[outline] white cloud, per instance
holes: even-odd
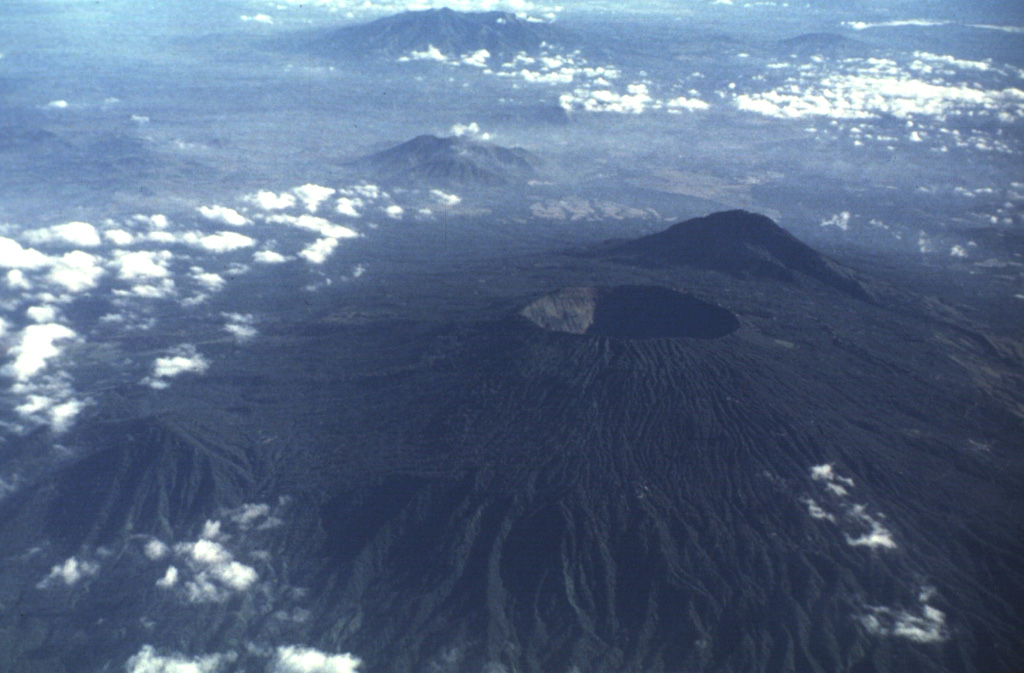
[[[834,215],[830,218],[823,220],[819,225],[823,227],[833,226],[843,231],[848,231],[851,217],[849,212],[844,211]]]
[[[847,59],[838,63],[822,61],[799,69],[780,86],[772,90],[738,95],[733,101],[739,109],[767,116],[792,119],[819,116],[840,120],[850,120],[889,117],[910,120],[923,115],[941,120],[950,115],[970,116],[980,112],[995,115],[1019,109],[1024,101],[1024,90],[1013,86],[1000,89],[987,89],[976,83],[950,83],[949,75],[965,69],[978,71],[989,66],[983,62],[964,61],[950,57],[917,52],[915,59],[904,65],[887,58],[865,58]]]
[[[93,562],[85,560],[80,560],[75,557],[70,557],[61,564],[53,566],[48,576],[37,585],[38,588],[47,588],[59,582],[67,586],[72,586],[85,578],[96,575],[99,570],[99,565]]]
[[[47,278],[52,282],[62,286],[70,292],[81,292],[96,286],[99,278],[105,274],[104,270],[99,264],[99,258],[83,251],[77,250],[65,254],[55,261]]]
[[[477,122],[471,122],[468,124],[455,124],[450,129],[450,134],[457,137],[464,137],[477,138],[482,140],[486,140],[490,139],[490,134],[482,131]]]
[[[950,250],[950,255],[954,257],[963,258],[968,257],[967,252],[964,246],[960,245],[954,245]]]
[[[253,238],[231,231],[225,231],[200,237],[198,242],[201,247],[212,252],[219,253],[224,253],[255,246],[256,242]]]
[[[168,265],[173,258],[173,254],[166,250],[158,251],[138,251],[128,252],[119,250],[114,252],[113,265],[117,268],[119,277],[126,280],[134,280],[159,279],[168,277],[170,272]]]
[[[193,658],[189,658],[181,654],[161,655],[150,645],[144,645],[139,652],[131,657],[127,662],[125,666],[127,673],[219,673],[229,664],[234,662],[238,657],[234,653],[209,655]]]
[[[328,257],[332,254],[338,243],[336,238],[327,237],[319,239],[302,250],[298,254],[310,263],[319,265],[324,263]]]
[[[405,62],[417,60],[422,60],[440,62],[444,62],[448,61],[448,57],[431,43],[425,51],[411,51],[407,56],[403,56],[398,59],[399,62]]]
[[[17,343],[8,350],[13,359],[0,370],[4,375],[12,377],[18,381],[27,381],[41,372],[46,368],[49,361],[59,356],[63,350],[63,345],[77,337],[76,333],[68,327],[56,323],[30,324],[20,331]]]
[[[19,290],[28,290],[32,288],[32,285],[22,270],[18,269],[11,269],[6,274],[5,279],[7,284],[10,289]]]
[[[179,570],[173,565],[168,567],[163,577],[157,580],[156,585],[159,588],[164,589],[168,589],[176,586],[179,578]]]
[[[294,195],[287,193],[278,194],[272,191],[262,190],[247,198],[265,211],[282,210],[294,207],[296,203],[296,198]]]
[[[824,464],[811,467],[811,478],[815,481],[829,481],[827,482],[838,481],[852,487],[854,486],[854,481],[850,478],[842,476],[836,473],[832,464]]]
[[[361,667],[361,661],[357,658],[350,654],[330,655],[311,648],[296,646],[279,646],[276,651],[276,655],[273,662],[272,673],[355,673]]]
[[[208,361],[196,351],[195,347],[189,344],[185,344],[176,348],[171,355],[158,358],[154,361],[152,375],[143,380],[148,386],[158,389],[165,388],[168,384],[166,380],[186,373],[202,374],[208,369],[209,365]]]
[[[364,206],[362,200],[358,198],[340,197],[337,201],[335,209],[337,213],[350,217],[357,218],[361,216],[357,209],[357,208]]]
[[[53,405],[47,410],[48,422],[53,432],[58,434],[68,431],[76,418],[84,408],[86,404],[84,401],[76,399],[69,399]]]
[[[251,314],[229,313],[224,313],[224,317],[229,321],[225,324],[224,329],[235,337],[239,341],[246,341],[255,337],[258,333],[253,324],[255,320]]]
[[[269,25],[274,23],[273,18],[268,15],[260,13],[262,14],[251,15],[253,16],[246,15],[242,15],[240,19],[245,22],[253,22],[265,24]]]
[[[132,217],[133,221],[147,226],[152,229],[156,229],[160,230],[165,229],[170,225],[168,218],[162,214],[157,214],[149,215],[137,214]]]
[[[559,100],[561,107],[567,111],[571,111],[576,107],[580,107],[589,112],[605,112],[625,114],[641,114],[655,103],[646,84],[640,83],[632,83],[627,86],[627,92],[623,94],[607,89],[591,90],[585,87],[576,89],[573,93],[567,93],[562,95]]]
[[[101,241],[99,234],[94,226],[85,222],[75,221],[39,229],[26,231],[22,236],[27,242],[35,244],[44,244],[48,243],[63,244],[82,247],[94,247],[100,245]]]
[[[58,312],[57,308],[51,305],[44,305],[40,306],[33,306],[26,309],[25,314],[32,322],[39,323],[51,323],[56,321],[58,317]]]
[[[915,614],[907,610],[876,606],[868,606],[869,613],[861,617],[861,622],[870,633],[881,636],[902,637],[918,643],[931,643],[940,642],[948,638],[945,626],[946,617],[945,613],[927,604],[929,595],[926,591],[921,597],[920,613]]]
[[[254,528],[258,530],[264,530],[276,527],[283,524],[281,519],[273,515],[270,506],[264,503],[247,503],[228,513],[231,519],[241,530],[245,531]]]
[[[44,107],[51,109],[65,109],[69,107],[69,104],[66,100],[60,99],[48,102]]]
[[[316,212],[322,203],[334,194],[336,190],[332,188],[321,186],[314,184],[306,184],[292,190],[295,195],[303,202],[308,212],[312,213]]]
[[[194,574],[184,585],[187,599],[192,603],[222,602],[228,598],[232,592],[244,592],[251,588],[259,579],[258,573],[251,567],[234,560],[232,554],[219,542],[203,537],[195,542],[179,544],[174,548],[177,553],[184,556],[190,569]]]
[[[217,273],[207,272],[198,267],[193,267],[190,271],[193,280],[207,289],[211,291],[216,291],[222,289],[226,283],[225,279]]]
[[[273,250],[261,250],[253,254],[253,262],[264,264],[278,264],[287,261],[289,258]]]
[[[471,54],[465,55],[460,58],[460,63],[468,66],[480,68],[487,68],[487,63],[491,56],[490,52],[485,49],[481,49]]]
[[[392,204],[385,208],[385,213],[389,218],[394,219],[401,219],[404,214],[404,209],[400,206],[396,204]]]
[[[215,205],[213,206],[202,206],[198,208],[199,213],[208,220],[230,226],[243,226],[250,223],[248,219],[236,210],[229,207]]]
[[[692,111],[697,111],[706,110],[710,108],[709,104],[702,100],[694,98],[689,98],[685,97],[679,97],[666,101],[664,105],[671,111],[679,111],[683,110]]]
[[[804,501],[808,508],[808,512],[812,518],[822,520],[827,520],[834,523],[836,519],[834,515],[827,512],[811,498]]]
[[[875,23],[855,21],[851,22],[844,22],[845,25],[855,30],[864,30],[873,28],[888,27],[937,27],[949,25],[952,22],[945,20],[917,19],[909,19],[905,20],[896,20],[884,22],[875,22]]]
[[[25,248],[15,240],[0,236],[0,268],[21,269],[36,269],[50,265],[51,261],[47,256],[37,250],[30,248]]]
[[[160,540],[155,538],[148,541],[144,547],[144,553],[147,558],[153,561],[159,560],[165,557],[170,551],[168,546]]]
[[[122,247],[131,245],[135,239],[134,235],[127,231],[120,229],[112,229],[104,232],[104,237],[116,246]]]
[[[883,526],[878,520],[867,514],[865,506],[857,505],[846,511],[849,517],[869,527],[868,531],[856,536],[845,535],[847,543],[852,546],[863,546],[873,548],[884,548],[895,549],[897,546],[890,531]]]
[[[433,189],[429,192],[435,201],[445,206],[454,206],[459,204],[462,199],[458,196],[454,194],[448,193],[438,189]]]

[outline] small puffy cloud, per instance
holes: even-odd
[[[62,584],[66,586],[72,586],[85,578],[96,575],[99,570],[99,565],[93,562],[85,560],[80,560],[75,557],[70,557],[61,564],[53,566],[48,576],[37,585],[38,588],[47,588],[56,584]]]
[[[337,213],[354,218],[360,217],[360,214],[356,208],[362,207],[363,203],[361,199],[346,197],[341,197],[337,200],[335,209]]]
[[[251,314],[231,313],[226,313],[222,315],[228,320],[223,329],[233,335],[239,342],[249,340],[255,337],[258,333],[254,325],[254,319]]]
[[[274,23],[273,18],[268,15],[260,13],[255,15],[243,15],[239,18],[245,22],[252,22],[266,24],[270,25]]]
[[[389,218],[394,219],[401,219],[404,214],[404,209],[400,206],[396,204],[392,204],[385,208],[385,213]]]
[[[448,61],[448,57],[436,47],[432,44],[422,51],[412,51],[406,56],[399,57],[399,62],[405,62],[417,60],[433,61],[438,62],[444,62]]]
[[[458,196],[454,194],[448,193],[438,189],[431,189],[430,194],[435,201],[440,204],[446,206],[454,206],[459,204],[462,199]]]
[[[186,344],[177,347],[171,355],[158,358],[154,361],[152,375],[142,381],[153,388],[158,389],[166,388],[168,384],[166,380],[187,373],[203,374],[208,368],[210,363],[198,353],[193,345]]]
[[[836,519],[834,515],[827,512],[811,498],[804,501],[808,508],[808,513],[812,518],[820,520],[827,520],[834,523]]]
[[[861,617],[861,622],[868,631],[874,635],[900,637],[919,643],[930,643],[941,642],[947,638],[945,624],[946,618],[945,613],[923,602],[917,614],[907,610],[876,606],[869,606],[869,613]]]
[[[623,94],[607,89],[590,90],[584,87],[576,89],[573,93],[567,93],[562,95],[559,100],[561,107],[567,111],[571,111],[577,106],[589,112],[602,112],[626,114],[641,114],[655,103],[649,92],[647,85],[642,83],[632,83],[627,86],[627,92]]]
[[[32,288],[32,285],[22,270],[18,269],[10,269],[5,276],[6,283],[10,289],[19,290],[28,290]]]
[[[463,137],[478,138],[482,140],[486,140],[490,139],[490,134],[483,132],[480,127],[475,121],[468,124],[455,124],[450,129],[450,134],[457,137]]]
[[[48,109],[65,109],[69,107],[69,104],[66,100],[60,99],[48,102],[45,106]]]
[[[485,49],[480,49],[473,53],[461,57],[459,62],[464,65],[481,68],[487,68],[489,59],[492,57],[489,51]]]
[[[9,355],[13,356],[13,360],[5,365],[0,372],[19,381],[27,381],[41,372],[47,367],[48,362],[61,354],[66,343],[76,338],[77,334],[68,327],[55,323],[30,324],[20,331],[17,342],[8,351]]]
[[[26,231],[21,237],[28,242],[34,244],[45,244],[49,243],[85,247],[94,247],[100,245],[101,241],[98,231],[93,225],[85,222],[75,221],[39,229]]]
[[[264,190],[260,190],[254,195],[247,197],[249,201],[255,204],[265,211],[283,210],[294,207],[296,203],[296,198],[293,194],[285,193],[278,194],[272,191]]]
[[[233,555],[219,542],[206,535],[208,531],[204,531],[204,536],[195,542],[176,545],[175,551],[185,559],[192,576],[184,584],[185,596],[189,602],[196,603],[223,602],[233,593],[244,592],[251,588],[259,579],[258,573],[251,567],[234,560]],[[219,522],[206,522],[217,524],[217,532],[219,536]]]
[[[849,212],[844,211],[824,220],[820,224],[820,226],[825,227],[833,226],[843,231],[847,231],[849,228],[851,216]]]
[[[165,215],[161,214],[146,215],[142,214],[137,214],[132,217],[132,220],[140,224],[142,224],[152,229],[162,230],[167,228],[170,224],[168,219]]]
[[[323,264],[332,253],[338,244],[338,239],[327,237],[319,239],[302,250],[298,254],[308,262],[315,265]]]
[[[950,255],[953,257],[964,258],[968,257],[967,252],[965,247],[961,245],[953,245],[950,250]]]
[[[193,267],[190,271],[191,276],[194,281],[208,290],[215,291],[222,289],[226,283],[225,279],[217,273],[207,272],[198,267]]]
[[[158,588],[165,589],[173,588],[177,584],[179,577],[179,570],[173,565],[168,567],[163,577],[157,580],[156,585]]]
[[[853,488],[854,484],[853,479],[839,475],[835,470],[833,464],[824,464],[811,467],[811,477],[813,481],[839,482],[843,483]]]
[[[231,226],[242,226],[249,224],[249,220],[239,212],[232,208],[218,205],[212,206],[202,206],[198,208],[199,213],[207,220]]]
[[[675,111],[700,111],[709,109],[710,105],[704,101],[696,98],[679,97],[665,101],[665,106],[670,112]]]
[[[54,433],[62,433],[69,429],[77,416],[86,407],[87,401],[76,399],[68,376],[61,371],[54,375],[43,375],[27,380],[18,380],[9,391],[20,399],[13,410],[21,417],[35,423],[47,424]]]
[[[314,649],[300,646],[279,646],[277,650],[271,669],[272,673],[356,673],[359,669],[362,662],[351,654],[330,655]]]
[[[868,530],[858,535],[845,534],[846,542],[852,546],[862,546],[872,548],[882,548],[895,549],[897,546],[890,531],[876,518],[868,514],[866,505],[854,505],[847,508],[846,513],[847,518],[860,528]]]
[[[253,258],[254,262],[262,264],[279,264],[288,260],[289,258],[273,250],[261,250],[254,253]]]
[[[295,195],[302,201],[308,212],[313,213],[317,211],[321,204],[329,198],[335,193],[335,189],[314,184],[306,184],[292,190]]]
[[[161,655],[150,645],[144,645],[139,652],[131,657],[127,662],[125,666],[127,673],[219,673],[236,660],[238,656],[233,653],[208,655],[194,658],[189,658],[181,654]]]
[[[67,431],[72,425],[75,419],[80,413],[86,405],[84,401],[76,399],[69,399],[53,405],[47,410],[47,419],[51,429],[55,433],[62,433]]]
[[[38,269],[49,265],[51,261],[46,255],[32,248],[25,248],[15,240],[0,236],[0,268],[19,269]]]
[[[201,247],[209,251],[217,253],[224,253],[255,246],[256,242],[254,238],[230,231],[225,231],[214,234],[207,235],[199,238],[198,243]]]
[[[155,538],[148,541],[144,547],[144,553],[147,558],[154,561],[159,560],[166,557],[170,550],[168,546],[160,540]]]
[[[115,246],[123,247],[131,245],[135,240],[134,235],[127,231],[120,229],[112,229],[104,232],[103,236]]]
[[[33,306],[26,309],[25,314],[32,322],[39,323],[51,323],[56,321],[58,317],[58,310],[53,305],[44,305],[42,306]]]
[[[105,274],[105,270],[99,264],[99,258],[83,251],[75,250],[64,255],[56,260],[48,276],[50,281],[61,286],[71,292],[81,292],[96,287],[99,278]]]
[[[126,280],[142,280],[166,278],[171,274],[168,265],[174,256],[168,251],[135,251],[131,252],[115,251],[113,259],[113,266],[117,269],[119,278]]]
[[[254,528],[258,530],[265,530],[282,525],[283,521],[272,513],[271,507],[265,503],[247,503],[229,512],[228,516],[241,530],[246,531]]]

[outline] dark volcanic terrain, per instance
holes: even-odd
[[[245,350],[224,347],[207,377],[186,385],[164,407],[95,417],[67,439],[70,446],[106,446],[0,502],[0,537],[58,558],[104,552],[102,572],[64,593],[24,590],[46,565],[9,557],[0,573],[0,636],[12,670],[114,670],[128,655],[124,636],[199,654],[227,644],[239,650],[238,671],[255,656],[245,643],[301,641],[360,656],[367,671],[851,671],[1009,671],[1024,662],[1024,539],[1022,358],[1019,344],[994,337],[941,302],[891,290],[817,253],[764,217],[735,211],[681,223],[659,234],[578,251],[478,259],[416,272],[396,271],[379,289],[300,324],[281,321]],[[229,521],[240,505],[275,501],[281,526],[225,540],[248,546],[261,588],[184,611],[180,594],[153,587],[166,567],[148,562],[141,550],[148,539],[195,540],[209,518]],[[123,595],[137,594],[160,622],[148,627]],[[128,409],[133,388],[110,391],[103,408]]]
[[[553,25],[530,21],[510,12],[495,11],[479,12],[463,12],[442,8],[400,13],[367,23],[335,29],[317,41],[317,50],[326,55],[364,56],[369,55],[396,57],[433,48],[451,58],[487,50],[490,58],[508,60],[520,53],[537,54],[543,43],[555,43],[563,41],[563,35]]]
[[[408,141],[371,155],[359,161],[357,165],[369,171],[377,178],[391,182],[443,186],[497,187],[525,181],[537,176],[536,167],[540,160],[523,148],[506,148],[489,142],[468,137],[440,137],[432,135],[421,135]]]

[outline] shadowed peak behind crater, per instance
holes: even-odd
[[[566,288],[540,298],[521,311],[521,315],[542,329],[573,334],[628,339],[672,338],[689,338],[712,339],[725,336],[737,330],[740,324],[736,316],[726,309],[693,296],[660,286],[620,286],[611,288],[583,287]]]

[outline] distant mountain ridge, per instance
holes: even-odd
[[[420,182],[443,185],[498,186],[527,180],[536,175],[537,157],[521,147],[508,148],[465,136],[440,137],[435,135],[425,134],[362,159],[358,164],[384,178],[401,182]]]
[[[449,57],[471,54],[486,50],[492,58],[507,59],[521,52],[536,53],[545,42],[557,42],[561,35],[551,24],[524,19],[511,12],[494,11],[478,12],[461,12],[446,8],[399,13],[364,24],[343,27],[332,31],[320,40],[319,49],[326,53],[357,55],[376,54],[396,57],[415,52],[424,52],[432,48]]]

